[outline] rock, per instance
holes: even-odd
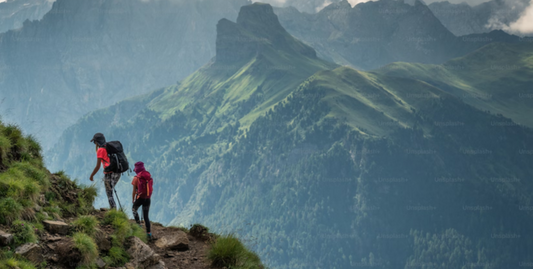
[[[126,263],[125,266],[126,269],[136,269],[136,267],[131,263]]]
[[[34,207],[34,209],[36,212],[40,212],[42,210],[41,205],[40,207],[37,203]]]
[[[48,213],[44,211],[42,212],[41,212],[46,219],[50,218],[49,217]]]
[[[96,262],[97,267],[100,268],[105,268],[106,264],[103,260],[99,257]]]
[[[55,253],[57,254],[59,258],[59,262],[69,268],[76,268],[76,267],[82,259],[82,256],[79,250],[75,248],[74,242],[73,242],[71,238],[66,238],[60,241],[61,242],[56,243],[57,245]]]
[[[107,252],[111,249],[112,245],[111,240],[108,236],[104,235],[99,235],[101,236],[97,236],[95,242],[97,245],[100,251]]]
[[[174,234],[164,236],[156,241],[155,244],[158,248],[165,249],[184,251],[189,249],[189,241],[185,232],[181,231],[177,231],[173,233]]]
[[[14,239],[13,235],[0,230],[0,246],[5,246],[9,245],[13,243]]]
[[[63,237],[55,236],[49,236],[45,238],[45,241],[52,242],[56,242],[61,240],[62,238]]]
[[[175,257],[175,254],[171,252],[167,252],[165,255],[165,257]]]
[[[48,245],[47,243],[47,247],[51,249],[51,250],[55,250],[57,246],[55,246],[57,245],[53,243],[49,243]]]
[[[145,261],[142,264],[142,268],[147,268],[156,265],[161,261],[161,257],[157,254],[154,254]]]
[[[17,248],[15,251],[16,254],[21,256],[25,258],[31,262],[35,264],[40,264],[43,260],[42,251],[40,246],[34,243],[27,243]]]
[[[167,268],[164,262],[163,261],[159,261],[158,263],[149,267],[145,267],[145,269],[167,269]]]
[[[69,232],[69,225],[61,221],[54,221],[47,220],[43,221],[45,228],[49,233],[54,234],[67,235]]]
[[[127,238],[125,243],[126,251],[132,258],[131,262],[134,267],[139,267],[142,263],[146,261],[154,255],[154,251],[140,239],[134,236]]]

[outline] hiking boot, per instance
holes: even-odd
[[[150,242],[154,240],[151,233],[147,234],[148,241]]]

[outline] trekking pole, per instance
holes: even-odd
[[[119,204],[121,211],[124,211],[121,205],[118,195],[116,191],[117,190],[113,188],[116,196],[117,198],[117,200]]]

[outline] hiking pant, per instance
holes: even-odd
[[[111,173],[107,174],[104,174],[104,181],[106,192],[110,206],[110,209],[116,209],[116,205],[113,196],[113,191],[115,187],[121,176],[121,174],[119,173]]]
[[[146,233],[151,233],[151,226],[149,218],[149,211],[151,202],[151,198],[145,199],[143,199],[139,198],[134,202],[132,210],[133,210],[133,214],[136,222],[140,225],[141,223],[139,217],[138,212],[137,212],[140,206],[142,206],[142,211],[145,223],[146,229]]]

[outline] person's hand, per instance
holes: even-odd
[[[94,181],[93,176],[92,174],[90,177],[90,181]]]

